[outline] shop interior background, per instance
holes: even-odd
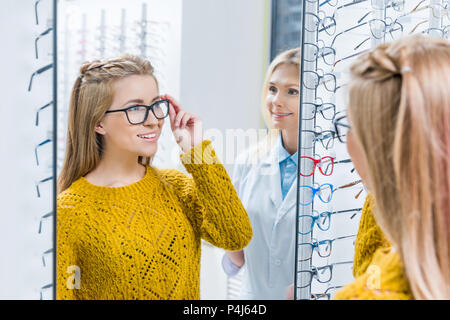
[[[123,52],[145,54],[156,66],[162,92],[171,94],[181,102],[184,108],[200,116],[217,152],[222,159],[230,155],[224,154],[224,139],[227,130],[265,129],[261,113],[261,88],[268,63],[279,51],[300,45],[300,0],[146,0],[109,1],[103,0],[58,0],[58,21],[57,80],[53,78],[51,65],[53,61],[52,25],[53,9],[51,0],[0,0],[0,31],[4,44],[0,61],[3,75],[0,79],[2,122],[0,129],[1,176],[0,193],[3,206],[0,227],[0,299],[52,299],[53,263],[53,170],[56,165],[59,172],[63,156],[69,94],[81,63],[85,59],[116,56]],[[320,11],[322,21],[333,18],[337,21],[333,36],[323,32],[316,37],[315,31],[305,32],[309,41],[323,45],[332,43],[336,53],[331,64],[322,57],[311,56],[308,50],[304,52],[306,71],[334,73],[339,87],[348,80],[347,66],[353,61],[352,55],[394,38],[399,30],[393,19],[401,24],[401,37],[415,32],[448,37],[449,3],[445,0],[397,0],[405,6],[385,8],[393,1],[375,0],[320,0]],[[223,251],[203,242],[201,273],[201,299],[232,299],[236,297],[240,283],[239,277],[229,279],[220,267]],[[360,215],[336,215],[328,232],[313,230],[316,240],[339,238],[356,234]],[[365,190],[355,199],[360,187],[339,191],[339,196],[333,199],[332,206],[316,204],[322,210],[342,210],[361,207],[366,194]],[[175,144],[166,124],[155,166],[184,170],[172,153]],[[352,260],[354,247],[350,240],[333,246],[333,254],[325,259],[314,255],[312,263],[317,266]],[[305,89],[304,99],[317,98],[324,102],[335,103],[339,112],[346,108],[345,90],[331,92],[320,84],[312,94]],[[338,186],[359,179],[350,162],[335,167],[336,172],[329,178],[318,175],[315,182],[328,183]],[[351,267],[340,267],[333,270],[333,282],[326,284],[313,283],[312,292],[324,292],[330,287],[344,285],[352,280]],[[52,104],[54,80],[57,86],[58,159],[53,159]],[[345,145],[336,143],[332,150],[320,150],[322,156],[330,155],[340,160],[348,159]],[[368,25],[347,33],[368,12],[370,19],[378,19],[374,29]],[[320,117],[314,120],[314,128],[330,129],[331,124]],[[361,4],[338,10],[339,5],[353,2]],[[147,21],[145,38],[141,38],[143,20]],[[233,164],[224,162],[226,169],[232,174]],[[307,9],[312,8],[314,1],[307,1]],[[377,9],[381,2],[383,10]]]

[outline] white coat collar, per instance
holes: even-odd
[[[283,201],[282,197],[281,184],[281,179],[279,161],[279,149],[275,143],[267,154],[265,158],[263,158],[261,169],[262,169],[260,173],[264,175],[269,175],[270,185],[271,190],[270,194],[270,198],[273,203],[274,207],[277,208],[277,217],[276,222],[282,219],[287,212],[295,205],[297,197],[297,180],[296,178],[291,188]],[[281,143],[281,140],[278,141]]]

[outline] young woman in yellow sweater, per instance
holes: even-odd
[[[57,299],[199,299],[201,239],[227,250],[240,250],[248,244],[252,236],[250,221],[223,166],[219,161],[209,141],[202,141],[202,124],[198,117],[182,109],[174,99],[167,95],[159,95],[158,85],[150,63],[134,56],[124,56],[120,58],[83,64],[73,88],[70,105],[66,153],[63,167],[58,181],[57,218]],[[174,135],[183,152],[180,159],[192,178],[177,170],[158,169],[151,166],[151,160],[157,150],[158,138],[167,115]]]
[[[346,136],[348,149],[356,168],[373,197],[366,204],[366,215],[362,217],[355,256],[356,280],[337,293],[335,299],[450,299],[450,92],[450,43],[446,40],[414,36],[389,44],[383,44],[360,58],[351,68],[350,96],[347,117],[334,119],[340,137]],[[379,248],[374,252],[370,239],[377,239]],[[366,255],[360,250],[370,248],[370,253]]]

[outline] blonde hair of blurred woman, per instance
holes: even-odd
[[[351,68],[352,79],[350,83],[348,115],[353,131],[365,154],[368,166],[368,184],[376,200],[375,218],[403,261],[405,272],[415,299],[450,299],[450,115],[450,44],[447,40],[413,36],[391,44],[384,44],[359,59]]]
[[[125,55],[118,58],[109,59],[102,61],[98,60],[83,63],[80,69],[80,75],[76,80],[72,90],[69,108],[65,155],[62,170],[58,178],[58,194],[68,188],[72,183],[92,170],[97,166],[102,155],[102,150],[104,145],[103,136],[95,132],[95,125],[102,119],[112,102],[114,93],[112,87],[114,81],[130,75],[149,75],[154,77],[157,84],[152,65],[147,61],[133,55]],[[142,164],[151,164],[152,159],[139,157],[138,161]]]

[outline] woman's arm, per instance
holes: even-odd
[[[225,169],[216,156],[210,141],[206,140],[193,148],[187,153],[180,156],[182,162],[186,169],[192,176],[191,178],[176,170],[161,170],[167,182],[174,186],[183,207],[183,210],[199,236],[212,244],[226,250],[235,251],[243,248],[249,243],[252,236],[252,230],[249,218],[237,194]]]
[[[56,300],[75,300],[78,296],[78,292],[81,288],[81,270],[77,262],[78,261],[75,246],[76,230],[73,226],[74,218],[73,211],[70,206],[65,205],[64,200],[58,198],[57,215],[57,258],[57,293]]]
[[[177,174],[173,175],[177,181],[171,181],[176,185],[181,186],[178,192],[183,204],[185,212],[195,229],[201,237],[216,246],[229,250],[240,250],[248,244],[252,236],[252,231],[249,219],[225,169],[216,156],[209,140],[203,141],[202,123],[199,117],[184,110],[176,100],[169,95],[162,95],[161,98],[170,100],[169,116],[171,128],[177,142],[184,153],[180,157],[181,161],[193,178]]]

